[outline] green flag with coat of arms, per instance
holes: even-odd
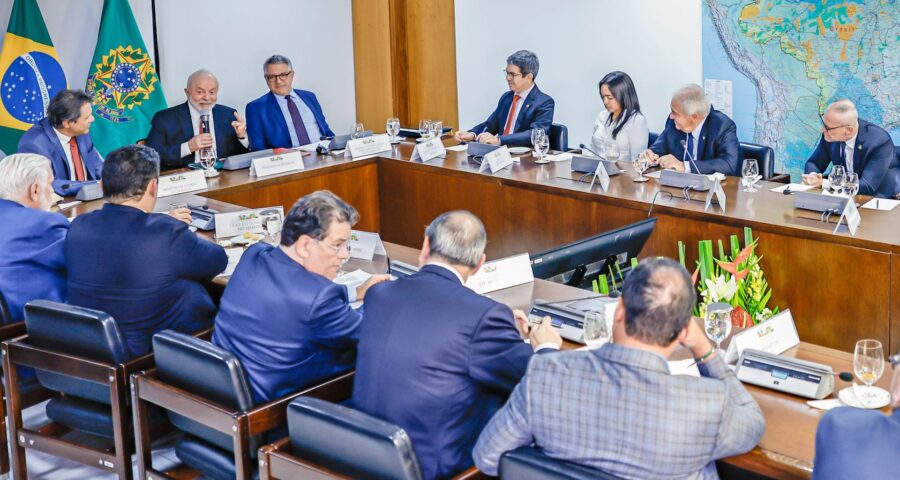
[[[104,0],[98,39],[85,90],[93,99],[95,121],[91,128],[91,136],[98,151],[104,156],[116,148],[143,140],[149,131],[152,117],[158,111],[167,107],[158,76],[134,18],[128,0]]]

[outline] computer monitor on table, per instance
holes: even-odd
[[[580,240],[567,245],[531,255],[531,263],[534,277],[545,279],[581,288],[591,289],[591,282],[603,273],[609,273],[614,264],[618,263],[622,271],[626,270],[631,258],[637,257],[655,228],[656,218],[652,218],[631,225]]]

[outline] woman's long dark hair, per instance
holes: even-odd
[[[605,83],[615,99],[620,105],[623,113],[616,123],[611,135],[614,140],[622,128],[629,120],[633,116],[641,111],[639,101],[631,78],[626,73],[619,71],[613,71],[604,76],[600,81],[598,85],[598,91]],[[607,125],[611,126],[615,122],[611,113],[607,120]]]

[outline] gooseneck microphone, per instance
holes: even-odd
[[[701,173],[695,162],[694,157],[692,152],[689,152],[686,146],[686,140],[681,140],[680,143],[681,146],[684,150],[684,154],[682,162],[684,162],[686,156],[688,161],[689,160],[694,169],[694,173],[700,174]]]
[[[586,145],[582,143],[578,146],[583,150],[586,150],[594,155],[598,157],[605,158],[604,156],[600,155],[591,149],[586,146]]]

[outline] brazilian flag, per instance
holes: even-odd
[[[91,128],[91,136],[96,148],[104,156],[113,149],[143,140],[149,132],[152,118],[156,112],[167,107],[158,76],[134,18],[128,0],[104,0],[98,39],[87,81],[86,91],[93,99],[95,121]]]
[[[67,88],[66,79],[36,0],[14,0],[8,28],[0,52],[0,149],[7,154],[15,153],[22,134],[45,116],[48,103],[56,93]]]

